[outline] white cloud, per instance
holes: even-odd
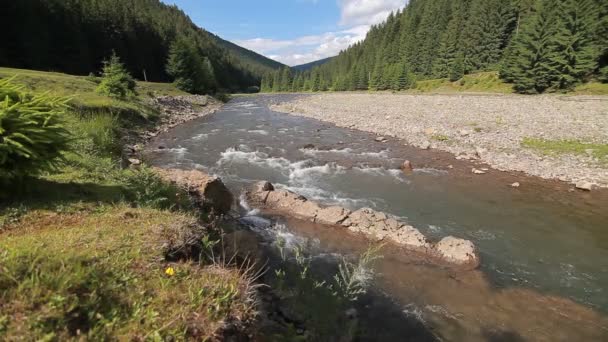
[[[267,38],[257,38],[245,40],[237,40],[235,43],[291,66],[302,64],[337,55],[342,50],[364,38],[371,25],[379,23],[386,19],[391,12],[404,7],[407,1],[401,0],[337,0],[341,11],[341,18],[339,24],[343,29],[333,32],[328,32],[318,35],[304,36],[286,40],[278,40]]]
[[[341,9],[341,25],[351,26],[354,25],[370,25],[377,24],[386,19],[391,12],[404,7],[407,2],[403,0],[339,0],[339,4]]]

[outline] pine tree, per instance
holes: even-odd
[[[470,20],[465,31],[465,73],[491,68],[500,61],[504,49],[508,43],[511,31],[513,26],[516,21],[516,12],[509,1],[499,0],[473,0],[471,7]]]
[[[556,88],[565,89],[571,89],[576,84],[592,73],[596,69],[599,52],[599,47],[596,43],[595,38],[597,19],[596,14],[599,10],[595,5],[594,0],[565,0],[559,3],[559,25],[558,34],[554,37],[556,53],[552,56],[552,61],[556,66],[558,73]]]
[[[136,95],[135,89],[136,87],[136,82],[128,72],[118,56],[113,52],[109,60],[103,62],[102,80],[96,90],[98,93],[113,97],[124,99],[125,97]]]
[[[553,85],[558,76],[554,61],[556,51],[555,42],[555,36],[558,31],[557,20],[555,8],[557,0],[544,0],[537,10],[534,16],[530,17],[522,26],[518,36],[513,40],[510,54],[504,62],[503,68],[508,78],[513,80],[515,91],[522,93],[540,93]]]
[[[215,86],[215,78],[213,68],[208,60],[201,55],[193,41],[186,39],[179,39],[172,44],[166,68],[169,74],[173,76],[177,87],[180,89],[190,93],[201,94],[212,90]]]
[[[452,82],[459,80],[464,76],[465,72],[465,64],[464,57],[462,53],[458,53],[449,71],[449,80]]]

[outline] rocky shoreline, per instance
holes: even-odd
[[[162,96],[151,99],[148,104],[158,109],[160,113],[160,119],[152,126],[142,132],[125,132],[123,139],[122,163],[124,167],[131,165],[141,165],[141,153],[145,144],[151,139],[177,126],[192,120],[207,116],[217,111],[223,106],[222,102],[208,95],[187,95],[185,96]]]
[[[409,251],[419,253],[424,256],[427,260],[472,269],[479,266],[480,260],[475,246],[471,241],[448,236],[435,243],[430,242],[419,230],[398,220],[390,215],[367,208],[351,211],[345,208],[337,206],[324,207],[299,195],[289,191],[277,189],[269,182],[262,181],[255,184],[250,191],[246,192],[246,197],[249,203],[268,212],[289,216],[327,226],[331,226],[344,228],[353,233],[361,234],[371,240],[390,242],[404,248]]]
[[[458,159],[467,159],[477,163],[485,163],[496,169],[504,171],[520,171],[530,175],[572,183],[585,190],[601,187],[608,188],[608,166],[605,160],[600,160],[590,151],[580,154],[544,154],[539,151],[523,147],[522,143],[526,138],[545,139],[550,141],[573,140],[599,144],[608,144],[608,96],[555,96],[477,95],[406,95],[350,93],[331,93],[326,94],[292,97],[271,105],[272,110],[316,119],[349,128],[372,132],[384,137],[402,139],[408,144],[424,149],[434,148],[452,153]]]

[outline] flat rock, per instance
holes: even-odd
[[[474,245],[471,241],[448,236],[439,241],[434,248],[437,253],[444,259],[460,265],[468,264],[478,266],[479,264],[479,258]]]
[[[596,184],[590,182],[582,181],[581,182],[577,182],[575,185],[576,188],[581,190],[590,191],[594,190],[596,188]]]
[[[320,209],[317,213],[315,222],[322,223],[320,224],[336,225],[341,223],[350,215],[351,211],[347,209],[337,206],[328,207]]]
[[[474,174],[484,174],[487,172],[485,171],[474,168],[470,171]]]

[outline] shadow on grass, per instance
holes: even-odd
[[[62,206],[67,206],[76,203],[85,203],[96,204],[100,203],[111,204],[124,200],[127,191],[122,187],[117,185],[102,185],[93,183],[57,182],[39,178],[27,178],[21,185],[7,184],[0,184],[0,210],[6,207],[24,205],[29,209],[55,209]]]

